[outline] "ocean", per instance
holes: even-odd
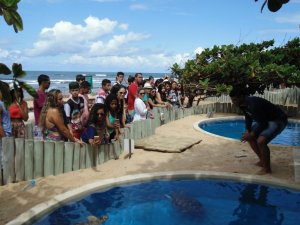
[[[91,91],[92,93],[96,93],[100,89],[102,80],[104,79],[108,79],[112,81],[112,84],[115,80],[116,74],[118,72],[88,72],[66,71],[26,71],[27,75],[20,80],[24,81],[32,86],[36,89],[38,88],[37,77],[41,74],[45,74],[49,76],[51,81],[50,87],[48,91],[52,89],[57,89],[61,90],[64,95],[68,95],[68,85],[71,81],[75,81],[76,75],[78,74],[82,74],[86,76],[91,76],[92,81],[93,83],[93,87]],[[159,78],[164,77],[167,73],[152,73],[142,72],[144,79],[146,79],[150,76],[153,76],[155,78]],[[8,83],[12,81],[12,74],[7,76],[1,76],[1,80]],[[134,76],[135,72],[124,72],[126,81],[129,75]],[[27,98],[30,96],[24,90],[24,97]]]

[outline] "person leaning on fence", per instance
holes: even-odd
[[[120,105],[119,105],[117,96],[111,93],[111,94],[108,95],[106,99],[105,104],[107,111],[106,119],[106,123],[110,136],[110,140],[115,139],[113,140],[118,140],[120,136],[121,132],[120,130],[122,121],[122,111],[119,109]]]
[[[46,101],[41,113],[39,125],[40,126],[43,133],[44,139],[44,140],[49,141],[63,141],[66,139],[71,140],[69,141],[75,142],[82,143],[81,140],[74,138],[67,127],[64,123],[62,110],[63,100],[63,96],[60,90],[56,89],[52,89],[47,95]]]
[[[104,104],[100,103],[95,103],[91,109],[88,120],[87,125],[87,127],[83,132],[81,136],[82,141],[88,144],[94,145],[103,144],[107,144],[109,141],[109,135],[107,131],[106,120],[106,108]]]
[[[76,82],[72,82],[70,83],[69,84],[69,91],[71,95],[71,96],[64,105],[64,108],[66,115],[68,123],[68,125],[67,125],[71,133],[73,134],[72,126],[71,124],[71,120],[72,114],[74,110],[78,110],[80,113],[80,120],[81,118],[81,117],[85,109],[85,104],[84,106],[85,101],[84,98],[79,96],[79,84]]]
[[[120,122],[120,127],[123,128],[124,128],[126,123],[130,123],[132,120],[132,118],[128,118],[130,115],[126,113],[127,106],[125,98],[126,92],[127,94],[126,88],[122,85],[114,85],[111,90],[111,94],[113,94],[117,96],[118,102],[118,110],[119,110],[118,114],[121,115]],[[131,121],[127,121],[127,118],[130,120]]]
[[[152,113],[149,112],[150,108],[149,106],[147,107],[143,100],[145,93],[145,89],[143,88],[139,88],[137,94],[137,98],[135,99],[134,106],[134,110],[135,112],[133,121],[144,120],[148,118],[146,117],[152,118],[154,118],[153,117]]]
[[[29,117],[28,112],[28,107],[27,102],[23,100],[24,96],[23,94],[23,90],[21,87],[17,87],[17,89],[16,90],[12,83],[10,86],[11,90],[10,89],[10,94],[12,98],[12,103],[8,108],[10,116],[12,129],[12,136],[16,138],[25,138],[26,136],[26,129],[24,121],[27,121]]]
[[[2,169],[3,165],[2,140],[3,137],[10,137],[12,133],[11,132],[11,123],[10,119],[9,112],[6,107],[3,101],[3,97],[0,89],[0,169]],[[3,85],[6,85],[4,82]]]
[[[234,105],[238,106],[243,112],[245,116],[245,120],[246,130],[242,136],[241,141],[247,141],[254,152],[255,152],[259,159],[257,165],[263,168],[257,173],[261,175],[263,174],[271,173],[270,158],[270,152],[269,147],[266,145],[279,134],[283,131],[287,124],[287,116],[284,111],[277,106],[266,100],[265,99],[253,96],[247,96],[247,90],[241,87],[236,87],[232,89],[229,95]]]

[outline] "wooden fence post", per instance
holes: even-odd
[[[25,172],[25,164],[24,166],[25,160],[25,153],[24,142],[24,138],[15,138],[15,167],[16,177],[16,181],[22,181],[24,180]]]
[[[34,141],[34,178],[36,178],[43,177],[44,175],[44,170],[43,172],[44,166],[44,142],[42,141]]]
[[[60,142],[55,142],[55,151],[54,156],[55,160],[54,167],[54,173],[55,175],[62,174],[64,171],[64,142],[62,141],[58,141]]]
[[[74,143],[72,142],[65,142],[64,145],[64,173],[72,171],[73,159]]]
[[[45,142],[44,143],[44,177],[51,176],[49,175],[54,175],[54,157],[55,143],[52,141],[47,141]]]
[[[75,171],[80,169],[80,151],[81,147],[79,143],[74,143],[75,147],[74,145],[74,152],[73,163],[72,170]]]
[[[14,142],[14,138],[12,137],[3,137],[2,140],[2,150],[3,170],[3,183],[6,184],[10,183],[15,181],[15,158],[14,153],[15,155]]]
[[[25,139],[25,157],[25,175],[24,179],[26,180],[30,180],[33,179],[34,175],[34,141],[31,139]]]

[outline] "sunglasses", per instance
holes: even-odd
[[[138,94],[143,95],[146,93],[144,92]]]
[[[100,116],[105,116],[105,113],[97,113],[98,116],[102,115]]]

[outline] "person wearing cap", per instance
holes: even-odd
[[[28,112],[28,107],[27,102],[23,100],[24,96],[22,87],[17,86],[16,90],[12,82],[10,86],[10,94],[12,99],[12,103],[8,108],[10,116],[11,122],[12,132],[12,136],[16,138],[25,138],[26,134],[26,129],[24,121],[27,121],[29,117]]]
[[[79,94],[79,84],[76,82],[72,82],[70,83],[69,84],[69,91],[71,95],[71,96],[67,101],[64,106],[64,110],[66,115],[67,121],[67,125],[71,133],[73,134],[71,123],[71,116],[74,110],[78,110],[80,113],[80,118],[84,111],[84,101],[83,97],[80,97]]]
[[[148,100],[149,98],[150,92],[152,89],[153,88],[149,82],[146,82],[144,85],[145,94],[142,100],[143,100],[147,107],[148,106],[149,106]]]

